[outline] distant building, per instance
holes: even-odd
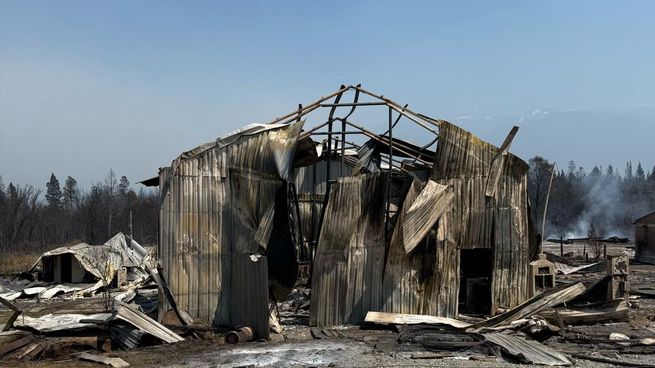
[[[635,250],[636,252],[635,257],[637,261],[648,263],[655,264],[655,211],[634,221],[635,229]]]

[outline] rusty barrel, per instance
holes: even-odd
[[[236,330],[229,332],[225,337],[225,342],[228,344],[235,344],[250,341],[253,339],[253,330],[249,327],[243,327]]]

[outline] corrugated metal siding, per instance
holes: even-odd
[[[402,205],[398,221],[393,233],[384,274],[382,311],[396,313],[437,315],[456,318],[459,283],[459,253],[455,243],[446,238],[444,232],[446,216],[442,216],[435,227],[411,253],[406,254],[402,233],[402,227],[407,215],[408,210],[416,200],[425,185],[424,181],[415,178]]]
[[[257,262],[250,261],[250,254],[259,252],[260,244],[255,239],[255,235],[274,199],[277,190],[289,174],[294,149],[302,122],[277,129],[240,137],[228,146],[205,145],[183,154],[173,162],[173,166],[160,172],[163,200],[160,212],[160,257],[164,275],[179,306],[200,322],[228,325],[247,324],[255,328],[260,336],[268,336],[268,279],[265,256]],[[170,307],[163,302],[161,312]]]
[[[314,261],[310,310],[310,325],[315,326],[350,324],[357,324],[363,322],[366,312],[379,309],[382,295],[382,276],[384,257],[384,208],[385,176],[378,173],[338,179],[331,191]]]
[[[318,244],[318,226],[323,205],[325,193],[325,189],[328,182],[327,175],[327,160],[324,159],[308,166],[296,168],[294,173],[298,202],[303,238],[303,246],[310,250],[309,244]],[[352,173],[353,165],[348,162],[332,157],[330,164],[330,171],[329,180],[334,180],[338,178],[350,176]],[[293,215],[295,220],[296,214],[294,210]]]
[[[446,239],[455,243],[459,249],[483,248],[494,248],[494,265],[492,287],[492,312],[497,306],[514,307],[528,298],[528,273],[529,251],[527,192],[527,164],[509,153],[506,157],[494,198],[486,198],[485,191],[492,162],[499,153],[498,148],[475,137],[471,133],[449,123],[441,121],[439,141],[436,154],[436,163],[431,177],[439,183],[452,186],[455,194],[453,209],[445,217],[448,224],[444,231]]]

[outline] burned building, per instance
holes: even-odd
[[[635,257],[637,261],[646,263],[655,264],[655,211],[634,221],[635,229]]]
[[[514,307],[529,298],[528,267],[531,252],[527,187],[527,163],[508,152],[516,127],[499,148],[483,141],[469,132],[443,120],[430,118],[357,86],[343,86],[338,91],[267,124],[252,124],[180,155],[150,183],[160,186],[161,199],[159,255],[163,273],[178,306],[198,321],[216,325],[251,326],[261,337],[268,337],[269,302],[280,301],[295,283],[299,264],[306,264],[311,272],[310,325],[321,326],[360,323],[369,310],[454,317],[461,311],[491,315],[499,308]],[[377,110],[382,115],[365,126],[357,120],[359,110]],[[424,142],[412,143],[402,134],[425,137]],[[161,314],[171,307],[163,300]],[[373,120],[373,112],[362,116],[368,121]],[[308,128],[318,118],[319,124]]]
[[[43,253],[27,273],[36,273],[40,281],[59,283],[96,283],[89,291],[94,291],[104,285],[114,282],[120,284],[134,281],[147,276],[134,256],[130,244],[134,241],[128,236],[120,232],[101,245],[92,245],[84,243],[61,247]],[[119,273],[123,273],[125,277],[119,277]]]

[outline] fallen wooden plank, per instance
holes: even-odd
[[[451,352],[439,352],[423,351],[419,351],[411,354],[410,358],[413,359],[439,359],[453,357],[461,356],[463,354],[459,354]]]
[[[365,322],[367,322],[384,325],[422,324],[439,324],[448,325],[457,328],[466,328],[471,326],[471,324],[450,318],[425,315],[390,313],[369,311],[365,318]]]
[[[6,344],[0,346],[0,357],[1,357],[28,344],[32,342],[34,339],[32,335],[29,335],[24,337]]]
[[[123,359],[115,357],[113,358],[92,354],[85,352],[78,355],[78,358],[81,360],[91,361],[108,365],[110,365],[115,368],[121,368],[130,366],[131,365],[123,360]]]
[[[131,308],[126,304],[119,302],[115,312],[114,318],[122,320],[134,326],[147,333],[160,339],[165,342],[170,343],[178,342],[185,340],[183,338],[164,326],[142,313]]]
[[[495,327],[509,324],[513,321],[535,315],[544,310],[566,302],[573,299],[587,290],[583,284],[577,283],[578,284],[564,286],[551,289],[537,295],[518,306],[506,312],[471,326],[472,331],[476,331],[482,328],[489,327]]]
[[[17,360],[26,361],[32,360],[44,350],[46,346],[46,342],[39,341],[32,344],[26,347],[22,353],[16,358]]]
[[[21,310],[20,310],[14,305],[9,301],[1,297],[0,298],[0,303],[3,304],[13,311],[12,315],[10,317],[6,323],[2,331],[8,331],[13,325],[13,324],[18,317],[22,312]]]
[[[525,363],[554,366],[567,366],[573,363],[564,355],[534,340],[527,340],[526,338],[514,336],[502,333],[488,333],[483,335],[486,340],[503,348],[505,352]]]
[[[609,321],[624,321],[628,319],[628,315],[629,309],[627,301],[620,299],[594,307],[574,307],[551,309],[542,311],[538,314],[551,323],[558,324],[558,318],[566,325],[585,324]]]

